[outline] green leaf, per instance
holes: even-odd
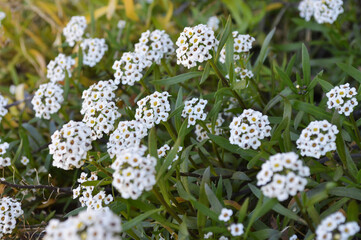
[[[356,223],[359,219],[358,220],[359,210],[358,204],[355,200],[351,200],[349,204],[347,210],[347,220],[350,221],[356,221]]]
[[[276,69],[279,75],[281,80],[295,93],[297,93],[297,90],[293,83],[289,77],[283,70],[276,66]]]
[[[337,196],[344,197],[348,197],[357,200],[361,201],[361,189],[360,189],[353,187],[349,188],[343,187],[336,187],[334,188],[329,190],[329,194],[331,194]]]
[[[212,190],[208,185],[209,184],[205,184],[205,192],[208,198],[208,201],[211,205],[211,209],[215,212],[220,214],[223,207],[219,200],[218,199],[215,194]]]
[[[209,76],[211,68],[210,64],[211,63],[207,62],[203,71],[203,72],[199,85],[203,84]]]
[[[233,36],[231,35],[232,27],[232,21],[231,16],[228,16],[228,18],[224,29],[222,33],[221,34],[221,38],[220,38],[218,47],[215,59],[215,63],[217,61],[221,51],[227,40],[230,35]]]
[[[150,129],[148,141],[149,153],[150,155],[156,158],[158,158],[157,143],[157,137],[156,128],[154,127]]]
[[[304,85],[309,85],[311,77],[311,73],[310,60],[307,48],[306,47],[303,43],[302,46],[302,65],[303,75]]]
[[[350,65],[348,65],[344,63],[337,63],[337,66],[340,68],[350,76],[356,80],[360,83],[361,83],[361,72],[357,69]]]
[[[200,188],[199,198],[198,202],[208,207],[209,203],[205,188],[207,183],[209,184],[210,180],[210,167],[209,167],[204,171],[203,175]],[[197,214],[197,223],[198,229],[202,229],[205,227],[206,221],[206,215],[204,215],[202,211],[198,211]]]
[[[135,226],[142,221],[155,213],[159,212],[164,210],[164,208],[162,205],[160,208],[151,210],[144,213],[140,215],[139,215],[131,220],[122,224],[122,231],[124,231],[124,232],[130,229]]]
[[[64,217],[65,218],[76,215],[81,212],[81,211],[86,210],[87,207],[85,205],[84,207],[80,207],[73,210],[66,214]]]
[[[194,71],[196,72],[190,72],[186,73],[176,76],[159,80],[157,80],[149,81],[154,85],[162,85],[166,86],[173,85],[179,83],[183,83],[188,80],[194,78],[202,76],[203,73],[198,71]]]
[[[291,101],[293,108],[299,110],[299,111],[303,111],[310,114],[317,119],[323,120],[324,119],[328,120],[329,122],[331,119],[331,114],[326,112],[323,108],[315,106],[315,105],[304,102],[298,101],[299,100],[294,100],[292,101]]]
[[[334,89],[334,86],[328,82],[324,80],[320,79],[319,78],[318,82],[321,86],[325,93],[326,91],[326,93],[329,92],[333,87]]]
[[[260,53],[257,58],[256,63],[254,67],[255,71],[258,73],[260,70],[261,65],[263,64],[265,60],[267,55],[267,51],[271,40],[272,39],[276,29],[275,28],[270,31],[272,32],[269,32],[264,41],[261,48]]]

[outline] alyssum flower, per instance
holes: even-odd
[[[252,48],[252,44],[255,40],[256,39],[247,34],[245,35],[239,34],[238,31],[233,31],[232,34],[234,41],[234,47],[233,45],[234,51],[233,59],[236,63],[236,61],[240,60],[243,55],[249,52]],[[221,51],[219,60],[221,63],[225,63],[226,57],[226,50],[225,46],[224,46]]]
[[[204,111],[206,105],[208,101],[203,99],[193,98],[192,99],[185,101],[185,106],[182,112],[182,115],[180,115],[184,118],[188,118],[188,127],[192,125],[195,125],[197,120],[202,120],[202,121],[206,119],[207,115]]]
[[[6,107],[7,103],[8,105],[8,100],[0,94],[0,124],[2,120],[2,119],[8,112],[7,108]]]
[[[83,36],[85,29],[87,26],[86,22],[86,18],[83,16],[73,16],[66,26],[63,30],[63,35],[65,36],[67,44],[68,43],[72,48],[75,44],[75,43],[80,42],[83,40],[82,36]]]
[[[23,213],[23,211],[21,208],[21,203],[18,201],[12,198],[8,197],[2,197],[0,200],[0,237],[2,238],[4,234],[10,234],[12,231],[16,226],[16,218],[20,217]]]
[[[219,114],[217,119],[215,123],[214,129],[212,129],[212,123],[207,123],[205,124],[208,129],[210,132],[211,133],[215,135],[219,135],[222,133],[222,129],[220,128],[224,121],[221,114]],[[197,124],[196,127],[195,133],[198,141],[202,141],[206,139],[209,139],[207,132],[201,125]]]
[[[100,61],[105,53],[108,49],[108,45],[106,44],[105,39],[93,38],[88,38],[90,39],[85,39],[81,42],[80,47],[82,48],[83,54],[83,64],[88,66],[93,67]]]
[[[60,53],[55,59],[50,61],[47,66],[47,77],[50,81],[55,83],[56,82],[62,81],[65,79],[66,75],[67,74],[69,78],[72,76],[71,69],[74,64],[75,64],[75,60],[71,57],[64,54]]]
[[[343,1],[341,0],[302,0],[299,5],[298,8],[300,12],[300,16],[306,20],[307,21],[311,20],[312,15],[319,24],[328,23],[332,24],[337,18],[340,14],[344,12],[342,5],[343,5]]]
[[[357,92],[355,88],[350,86],[347,82],[346,84],[334,87],[334,88],[329,91],[326,95],[328,98],[327,104],[329,109],[333,108],[337,110],[339,114],[345,114],[343,115],[348,116],[353,112],[354,106],[355,108],[358,104],[356,97]]]

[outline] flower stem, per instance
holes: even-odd
[[[158,191],[155,187],[154,187],[152,191],[153,191],[153,192],[156,197],[160,202],[166,209],[169,213],[170,214],[173,216],[176,221],[180,224],[182,223],[182,220],[180,218],[171,208],[165,201],[163,197]]]
[[[350,118],[352,125],[353,125],[357,140],[356,143],[359,147],[361,150],[361,139],[360,132],[358,128],[355,120],[354,117],[353,112],[351,115],[350,113]]]
[[[315,233],[315,229],[310,219],[305,211],[305,210],[298,196],[299,195],[295,195],[294,197],[296,202],[299,207],[302,214],[304,218],[304,219],[312,232]]]
[[[162,122],[163,124],[166,128],[169,134],[172,138],[172,139],[175,143],[177,139],[177,137],[176,133],[173,127],[167,122]]]

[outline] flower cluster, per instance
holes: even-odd
[[[306,20],[307,21],[311,20],[312,15],[319,24],[328,23],[332,24],[337,18],[339,14],[343,13],[343,1],[341,0],[302,0],[299,5],[298,8],[300,12],[300,16]]]
[[[31,102],[33,106],[35,113],[36,117],[47,119],[49,120],[51,114],[57,113],[60,108],[64,100],[63,95],[63,90],[58,84],[51,82],[48,83],[40,85],[38,90],[35,93],[33,98]]]
[[[220,113],[215,123],[214,129],[212,131],[212,123],[206,123],[206,126],[211,133],[215,135],[219,135],[222,133],[222,129],[220,128],[224,121]],[[197,123],[195,133],[197,137],[197,140],[200,141],[200,142],[209,138],[207,134],[207,132],[203,127],[198,124]]]
[[[117,155],[115,160],[111,166],[114,169],[112,185],[118,190],[123,198],[128,199],[128,198],[137,199],[141,195],[143,191],[147,191],[151,190],[156,182],[155,175],[155,166],[157,162],[155,158],[149,155],[145,156],[145,152],[147,148],[144,146],[139,146],[126,149],[121,154]]]
[[[83,54],[83,64],[88,66],[93,67],[99,62],[105,53],[108,49],[108,45],[106,44],[105,39],[93,38],[88,38],[90,39],[85,39],[81,42],[80,47],[82,48]]]
[[[55,59],[50,61],[47,66],[47,78],[52,82],[57,82],[62,81],[65,79],[66,75],[67,74],[69,78],[72,76],[71,71],[72,66],[75,64],[75,60],[72,57],[64,55],[65,54],[60,53]]]
[[[79,215],[69,217],[65,222],[61,222],[57,219],[52,219],[49,223],[45,230],[47,234],[44,236],[44,240],[61,240],[66,239],[79,240],[83,239],[94,240],[98,239],[107,240],[121,240],[120,233],[122,229],[121,224],[121,219],[107,208],[105,208],[101,211],[89,210],[80,212]]]
[[[180,115],[184,118],[188,118],[188,127],[196,124],[196,120],[200,120],[204,121],[206,119],[207,115],[204,111],[205,108],[208,101],[203,99],[193,98],[190,100],[185,101],[185,106],[182,112],[182,115]]]
[[[143,71],[146,67],[151,65],[151,61],[147,60],[145,56],[139,53],[133,52],[124,52],[120,60],[116,60],[113,65],[112,68],[116,71],[114,74],[115,81],[118,85],[121,81],[123,85],[128,85],[133,86],[135,82],[138,82],[143,76]]]
[[[348,116],[353,112],[353,108],[358,105],[357,99],[355,97],[357,93],[356,89],[353,86],[351,89],[348,83],[345,84],[340,86],[337,86],[330,90],[326,95],[328,97],[328,101],[327,104],[329,109],[335,108],[338,112],[339,114],[343,114],[347,116]]]
[[[331,151],[336,150],[336,135],[339,132],[336,126],[331,124],[326,120],[321,121],[314,121],[309,124],[305,129],[303,129],[299,138],[296,142],[297,148],[301,150],[301,156],[307,156],[317,158],[326,155],[326,153]]]
[[[254,77],[254,75],[252,71],[244,68],[237,67],[234,69],[235,75],[236,73],[235,78],[236,82],[238,82],[242,80],[246,80],[250,79]],[[227,78],[229,79],[229,74],[227,74],[226,77]]]
[[[150,65],[153,61],[157,64],[161,64],[161,59],[167,57],[174,52],[174,45],[171,39],[168,34],[166,34],[164,30],[157,30],[151,31],[147,30],[147,31],[142,33],[138,43],[135,46],[135,52],[139,53],[145,56],[148,61],[147,61]]]
[[[6,16],[6,14],[4,12],[0,11],[0,25],[1,27],[1,22]]]
[[[167,144],[164,145],[158,149],[157,154],[158,152],[158,158],[162,158],[166,156],[168,151],[171,149],[169,145]],[[179,159],[179,158],[178,154],[176,154],[173,160],[172,159],[172,163]],[[179,146],[177,153],[178,152],[178,153],[182,151],[183,147]],[[171,165],[167,168],[170,169],[171,169]]]
[[[210,52],[218,47],[219,41],[215,38],[213,30],[209,27],[202,24],[200,24],[194,27],[186,27],[178,39],[176,43],[178,47],[176,51],[177,55],[177,64],[181,64],[189,69],[190,68],[196,66],[197,62],[201,63],[208,60],[212,58],[212,53]]]
[[[158,93],[157,91],[152,94],[145,97],[137,102],[138,107],[136,110],[135,119],[141,122],[149,129],[158,124],[162,121],[167,121],[169,114],[170,109],[171,111],[170,104],[168,98],[171,95],[167,92]]]
[[[100,191],[95,195],[93,197],[93,194],[94,186],[85,186],[79,185],[77,188],[73,189],[73,199],[74,199],[78,198],[81,194],[81,198],[80,196],[79,201],[80,202],[82,207],[87,205],[87,209],[99,210],[102,209],[108,205],[113,201],[113,196],[110,194],[106,195],[105,191]],[[91,175],[88,179],[87,173],[83,172],[82,172],[79,179],[77,180],[80,184],[84,183],[88,181],[96,181],[98,178],[96,172],[91,172]]]
[[[8,111],[6,107],[7,103],[8,105],[8,100],[4,97],[1,95],[0,96],[0,124],[2,120],[2,119],[8,112]]]
[[[234,50],[234,54],[233,57],[234,61],[240,60],[242,56],[242,54],[248,53],[252,48],[252,44],[255,40],[256,39],[247,34],[245,35],[239,34],[238,31],[233,31],[232,33],[234,41],[234,47],[233,45]],[[224,45],[220,53],[220,59],[219,59],[221,63],[225,63],[226,57],[226,49]]]
[[[113,131],[114,127],[115,120],[119,118],[122,115],[118,112],[118,108],[113,101],[115,97],[115,93],[114,92],[117,88],[117,86],[113,80],[109,80],[107,81],[100,81],[90,86],[87,90],[83,91],[82,98],[84,100],[82,104],[82,108],[80,112],[84,116],[82,121],[86,123],[87,126],[91,128],[92,132],[92,140],[99,139],[103,137],[103,133],[108,134]]]
[[[263,164],[261,171],[257,175],[257,185],[262,186],[261,189],[264,195],[270,198],[276,198],[280,201],[286,200],[290,196],[295,196],[298,191],[303,191],[307,183],[306,177],[310,175],[310,169],[306,166],[304,166],[302,160],[299,160],[297,155],[293,152],[287,153],[279,153],[270,157],[270,159]]]
[[[316,230],[316,240],[333,240],[331,239],[347,240],[351,237],[353,236],[360,231],[360,227],[358,226],[357,222],[349,222],[345,223],[346,219],[344,215],[340,212],[336,212],[328,216],[324,219],[321,222],[318,226]]]
[[[76,42],[79,42],[83,40],[82,36],[83,36],[86,26],[87,28],[86,18],[83,16],[73,16],[66,26],[63,30],[63,35],[65,36],[66,40],[67,43],[72,47],[74,46]]]
[[[0,168],[7,167],[5,166],[10,166],[11,164],[11,159],[9,157],[5,157],[6,152],[9,147],[9,143],[5,142],[1,143],[2,142],[0,138]]]
[[[131,147],[138,146],[140,145],[140,141],[147,135],[147,129],[142,123],[138,121],[133,120],[131,121],[123,121],[119,122],[117,129],[110,135],[109,141],[107,144],[108,152],[111,158],[113,158],[118,155],[123,151]]]
[[[220,21],[217,17],[218,16],[212,16],[208,19],[207,24],[207,26],[210,28],[214,31],[218,30]]]
[[[238,145],[240,148],[247,149],[251,148],[256,149],[261,145],[260,139],[261,140],[271,135],[271,128],[269,124],[268,115],[262,115],[262,113],[251,109],[246,109],[240,116],[234,117],[230,125],[230,137],[229,139],[231,144]]]
[[[82,122],[76,122],[71,120],[71,121],[64,125],[61,130],[55,131],[51,137],[51,143],[49,146],[49,150],[50,154],[53,154],[53,166],[67,170],[74,168],[72,167],[80,168],[84,164],[87,153],[92,147],[91,144],[91,129]]]
[[[10,234],[15,227],[16,225],[16,218],[20,217],[23,213],[23,211],[21,208],[21,203],[9,197],[3,197],[1,198],[0,199],[0,220],[1,218],[0,225],[0,238],[2,238],[4,233],[5,234]]]

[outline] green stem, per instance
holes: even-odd
[[[353,113],[351,114],[350,115],[350,119],[355,131],[357,140],[356,143],[359,147],[361,150],[361,139],[360,132],[358,128],[355,120],[354,117]]]
[[[182,221],[179,217],[171,208],[165,201],[161,194],[160,194],[156,188],[152,188],[154,189],[152,190],[156,197],[160,202],[166,209],[169,213],[170,214],[173,216],[176,221],[180,224],[182,223]]]
[[[168,74],[169,76],[173,77],[174,75],[170,70],[167,64],[163,58],[161,61],[161,63],[162,65]]]
[[[141,84],[145,91],[147,95],[151,94],[151,93],[149,89],[144,82],[144,81],[143,77],[139,82]]]
[[[227,79],[224,77],[216,65],[212,60],[210,60],[208,61],[218,77],[226,87],[230,87],[230,86]],[[244,109],[248,108],[246,106],[237,92],[233,90],[231,90],[231,91],[233,95],[238,101],[242,108]]]
[[[295,195],[294,197],[296,202],[299,207],[302,214],[304,218],[304,219],[312,232],[315,233],[315,229],[314,226],[313,226],[311,221],[304,209],[302,204],[298,196],[299,195]]]
[[[177,137],[176,133],[173,127],[167,122],[162,122],[163,124],[166,128],[169,134],[172,138],[172,139],[175,143],[177,139]]]
[[[95,161],[91,161],[91,165],[92,164],[102,171],[103,172],[108,176],[112,178],[112,174],[108,171],[102,166],[98,163]]]

